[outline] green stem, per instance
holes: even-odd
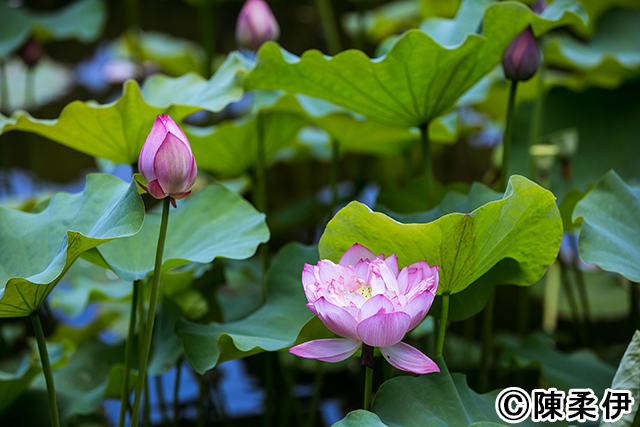
[[[331,142],[332,156],[330,170],[330,178],[331,198],[329,216],[329,220],[333,215],[338,199],[337,183],[338,179],[338,171],[339,149],[339,142],[334,139]]]
[[[36,107],[35,90],[35,67],[27,67],[25,74],[25,91],[24,108],[29,110],[29,103],[33,103],[32,107]]]
[[[579,313],[577,301],[567,273],[567,268],[564,262],[560,261],[561,283],[570,307],[573,322],[576,328],[582,344],[586,346],[588,343],[587,335],[584,329],[584,326]]]
[[[631,306],[630,315],[631,319],[632,334],[636,330],[640,328],[640,314],[638,306],[638,303],[640,295],[639,287],[640,285],[636,282],[630,282],[630,292]]]
[[[373,381],[373,368],[367,366],[365,367],[366,373],[365,379],[364,394],[364,410],[369,411],[371,410],[372,385]]]
[[[529,147],[539,143],[542,124],[543,111],[545,96],[543,84],[546,68],[542,62],[540,68],[538,94],[533,106],[531,114],[529,134]],[[528,150],[529,166],[529,178],[534,179],[536,178],[536,167],[534,159]]]
[[[2,60],[4,61],[0,61],[0,113],[9,113],[9,101],[8,86],[6,68],[6,61]]]
[[[429,123],[420,126],[422,150],[422,156],[423,160],[422,171],[425,179],[427,192],[427,200],[429,208],[435,206],[436,202],[435,197],[436,181],[433,172],[430,143],[429,134]]]
[[[488,374],[491,356],[492,344],[493,315],[494,313],[495,297],[496,289],[493,288],[486,306],[483,313],[483,321],[482,342],[483,344],[481,356],[480,387],[480,391],[484,392],[488,391]]]
[[[209,78],[213,74],[215,53],[216,26],[215,17],[215,0],[204,0],[200,2],[199,1],[198,20],[201,42],[206,53],[207,61],[205,68],[206,77]]]
[[[166,402],[164,396],[164,391],[163,386],[162,375],[157,375],[154,379],[158,401],[159,410],[162,418],[162,424],[165,425],[169,424],[169,418],[167,412],[167,407]]]
[[[264,367],[266,399],[266,407],[263,422],[263,427],[270,427],[273,421],[275,404],[274,400],[276,396],[273,389],[275,384],[274,373],[275,364],[273,358],[274,354],[268,351],[264,356]]]
[[[204,427],[206,423],[205,407],[205,403],[207,392],[207,384],[204,375],[200,375],[199,378],[199,397],[197,405],[197,427]]]
[[[120,404],[118,427],[124,427],[126,417],[128,394],[129,388],[128,388],[131,365],[131,361],[133,357],[133,342],[135,333],[137,304],[139,293],[139,281],[135,280],[133,284],[129,326],[127,338],[125,346],[125,355],[122,382]]]
[[[442,295],[442,305],[441,316],[438,333],[436,345],[436,356],[440,356],[443,354],[444,342],[446,330],[449,308],[449,304],[450,294],[446,293]]]
[[[147,377],[145,386],[143,392],[144,396],[143,405],[143,423],[144,427],[151,427],[151,419],[150,390],[150,384],[149,377]]]
[[[316,3],[321,20],[323,30],[327,43],[328,50],[330,55],[334,55],[341,51],[342,49],[340,38],[331,0],[316,0]]]
[[[323,385],[324,379],[324,362],[317,362],[314,382],[315,390],[310,405],[309,410],[308,427],[315,427],[316,415],[318,410],[318,406],[322,392]]]
[[[266,214],[267,208],[266,179],[266,166],[265,143],[264,113],[259,112],[256,117],[257,154],[256,155],[255,178],[254,188],[255,204],[258,211]],[[262,268],[263,275],[262,279],[263,289],[263,297],[266,298],[266,274],[269,263],[269,258],[268,245],[265,243],[260,246],[259,252]]]
[[[129,28],[133,27],[140,28],[140,9],[139,0],[125,0],[125,5],[124,3],[126,21]]]
[[[173,400],[174,422],[174,426],[179,427],[180,413],[180,397],[179,392],[180,388],[181,374],[182,369],[183,357],[179,357],[176,368],[176,373],[173,391]]]
[[[512,135],[513,119],[515,109],[517,86],[518,82],[516,80],[512,80],[510,84],[510,88],[508,104],[507,108],[506,125],[503,140],[503,153],[499,186],[498,191],[503,192],[506,190],[508,180],[509,162]]]
[[[60,425],[53,377],[44,335],[41,322],[37,312],[33,312],[29,316],[31,320],[34,330],[40,356],[41,363],[46,384],[48,402],[51,424],[52,427],[59,427]]]
[[[154,271],[153,281],[151,294],[144,337],[144,343],[141,356],[137,383],[135,393],[131,427],[137,427],[142,392],[145,386],[146,373],[151,345],[155,317],[156,305],[161,273],[162,259],[167,229],[170,205],[170,198],[166,197],[163,201],[162,217],[158,241]]]
[[[518,294],[519,298],[518,301],[517,324],[517,328],[519,336],[524,339],[526,335],[528,330],[529,306],[529,287],[520,287],[518,290]]]

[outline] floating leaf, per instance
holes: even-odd
[[[628,186],[614,171],[610,171],[598,183],[577,205],[573,213],[573,221],[582,218],[582,226],[578,246],[580,256],[586,263],[595,264],[607,271],[611,271],[621,274],[630,280],[636,282],[640,282],[640,266],[637,262],[640,258],[640,226],[638,222],[636,213],[640,210],[640,188]]]
[[[162,270],[166,271],[192,262],[207,263],[218,257],[244,259],[253,255],[258,245],[268,240],[269,232],[265,222],[265,215],[257,212],[254,207],[240,196],[221,186],[210,185],[193,195],[177,201],[178,208],[170,212],[163,259]],[[159,212],[147,213],[144,224],[139,233],[120,241],[113,241],[97,249],[109,267],[124,281],[143,280],[154,268],[154,262],[161,217]]]
[[[6,2],[0,2],[0,59],[20,47],[33,32],[40,42],[51,40],[62,40],[74,38],[85,43],[92,42],[101,34],[106,18],[106,4],[101,0],[79,0],[56,11],[47,13],[37,12],[32,12],[26,9],[10,7]]]
[[[58,119],[52,120],[42,120],[31,117],[28,113],[21,111],[16,112],[9,118],[0,117],[1,133],[17,130],[35,133],[89,155],[104,158],[117,163],[132,164],[136,163],[141,149],[157,115],[170,113],[175,121],[180,122],[185,116],[202,109],[220,111],[229,103],[240,99],[243,93],[239,83],[238,75],[242,73],[243,63],[238,54],[232,54],[211,79],[206,80],[196,74],[189,74],[175,79],[158,75],[150,78],[141,91],[135,81],[125,81],[122,96],[110,104],[99,105],[91,101],[87,102],[75,101],[67,105],[62,111]]]
[[[431,265],[439,265],[440,280],[437,294],[461,292],[504,259],[516,261],[501,276],[496,278],[496,284],[512,284],[527,286],[538,280],[557,255],[562,235],[562,224],[553,194],[523,177],[513,175],[502,200],[488,203],[469,214],[452,213],[428,224],[402,224],[357,202],[353,202],[337,213],[327,226],[320,240],[320,256],[337,262],[345,251],[355,243],[360,243],[375,253],[396,254],[402,267],[425,259]]]
[[[510,359],[516,361],[519,366],[524,367],[534,366],[540,369],[542,375],[549,387],[553,387],[568,392],[573,388],[591,388],[597,396],[602,396],[605,390],[610,384],[615,372],[615,368],[602,360],[591,350],[580,350],[570,354],[564,353],[552,347],[549,339],[542,333],[535,333],[527,338],[520,344],[511,343],[506,352],[502,356],[504,365]]]
[[[637,413],[640,406],[640,331],[636,330],[634,334],[631,342],[627,348],[613,379],[610,388],[614,390],[630,390],[634,400],[633,410],[628,414],[624,414],[621,419],[613,423],[603,423],[600,427],[632,427],[634,419],[638,417]]]
[[[177,329],[187,359],[197,372],[201,374],[225,361],[248,356],[265,351],[277,351],[293,345],[297,342],[303,342],[313,339],[327,337],[328,332],[306,306],[306,300],[301,282],[302,269],[305,263],[315,264],[318,260],[316,247],[304,247],[298,244],[288,244],[276,255],[266,278],[267,288],[267,302],[258,310],[242,320],[222,324],[214,323],[207,325],[196,324],[183,320],[178,321]]]
[[[110,175],[100,174],[91,174],[87,176],[85,190],[77,194],[58,193],[51,198],[46,208],[37,213],[25,213],[0,207],[0,287],[0,317],[10,317],[27,316],[38,308],[80,254],[108,241],[135,234],[140,230],[144,217],[144,207],[134,183],[128,184]]]
[[[392,125],[410,127],[423,125],[444,114],[454,106],[457,99],[499,63],[504,49],[514,37],[530,24],[538,36],[557,26],[580,22],[584,15],[578,1],[564,0],[544,17],[537,16],[526,6],[513,2],[502,2],[492,5],[487,9],[484,20],[484,35],[468,34],[463,43],[452,48],[443,47],[422,31],[414,30],[406,32],[383,58],[372,60],[360,51],[348,50],[328,59],[316,50],[306,51],[300,59],[284,51],[275,43],[265,43],[258,52],[256,66],[243,80],[246,89],[284,90],[293,93],[299,93],[327,100],[373,119]]]

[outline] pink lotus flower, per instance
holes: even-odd
[[[438,281],[438,267],[429,267],[425,261],[414,263],[399,271],[396,255],[392,255],[385,259],[384,255],[376,256],[364,246],[355,243],[342,257],[338,265],[328,260],[322,260],[315,266],[305,264],[302,280],[309,307],[331,331],[346,339],[324,339],[307,342],[291,348],[290,352],[300,357],[316,359],[328,362],[339,362],[351,356],[364,344],[373,347],[379,347],[382,354],[389,363],[399,369],[420,374],[439,371],[437,365],[420,351],[401,341],[405,334],[423,320],[435,297]]]
[[[189,190],[195,181],[197,174],[197,167],[188,140],[183,132],[169,116],[162,115],[157,117],[151,130],[141,150],[138,166],[140,173],[148,183],[148,187],[142,187],[158,200],[170,196],[175,207],[174,199],[180,199],[190,194]]]
[[[274,16],[266,2],[262,0],[247,0],[241,10],[237,20],[236,29],[236,40],[239,45],[255,51],[265,42],[277,40],[279,36],[279,26]]]

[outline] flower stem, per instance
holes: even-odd
[[[324,379],[324,362],[317,362],[316,367],[314,381],[314,392],[309,408],[308,427],[315,427],[316,416],[318,411],[318,406],[322,392],[323,385]]]
[[[208,78],[213,74],[215,53],[216,34],[215,9],[215,0],[204,0],[199,2],[198,9],[198,22],[201,41],[205,51],[207,63],[205,65],[205,77]]]
[[[488,373],[491,356],[492,342],[493,319],[496,288],[493,288],[486,306],[483,312],[483,319],[482,342],[483,344],[481,356],[480,376],[479,380],[480,384],[480,391],[484,392],[488,391]]]
[[[37,312],[33,312],[29,316],[31,320],[34,330],[40,356],[43,373],[45,377],[50,418],[52,427],[59,427],[60,425],[53,377],[44,335],[41,322]]]
[[[503,141],[503,152],[499,187],[498,191],[504,192],[506,189],[508,180],[509,158],[511,145],[513,121],[515,106],[517,87],[518,81],[512,80],[510,84],[510,89],[507,109],[506,124]]]
[[[446,293],[442,295],[442,307],[441,316],[438,333],[436,347],[436,356],[441,356],[443,352],[444,343],[444,339],[446,330],[449,308],[449,304],[450,294]]]
[[[265,144],[264,113],[259,112],[256,117],[256,125],[257,147],[255,172],[254,193],[254,201],[256,209],[260,212],[266,214],[267,208],[266,179],[266,165]],[[268,244],[264,243],[259,247],[259,255],[262,267],[262,272],[263,298],[266,298],[266,272],[268,268],[269,260]]]
[[[10,108],[9,103],[9,96],[6,67],[7,68],[5,59],[0,62],[0,113],[9,112]]]
[[[429,134],[429,123],[420,126],[422,149],[422,156],[423,160],[422,171],[426,184],[428,209],[434,206],[436,202],[435,197],[435,193],[436,181],[433,173],[431,153]]]
[[[341,51],[342,47],[338,30],[331,0],[316,0],[316,3],[321,20],[323,30],[327,43],[328,50],[330,55],[334,55]]]
[[[183,361],[183,357],[179,357],[176,367],[176,373],[173,391],[173,401],[174,423],[174,427],[179,427],[180,413],[180,397],[179,392],[180,388],[182,365]]]
[[[371,410],[372,382],[373,384],[373,368],[367,366],[365,367],[366,373],[365,379],[364,394],[364,410],[369,411]],[[364,346],[363,349],[364,352]]]
[[[332,154],[330,172],[330,178],[331,198],[329,216],[329,221],[333,215],[338,199],[337,183],[338,179],[338,171],[339,149],[339,143],[336,139],[332,139],[331,144]]]
[[[163,201],[162,215],[155,262],[153,281],[148,313],[144,336],[142,352],[140,356],[140,363],[133,408],[131,427],[137,427],[142,393],[146,382],[146,373],[151,345],[155,315],[156,304],[160,280],[163,253],[166,236],[170,205],[170,198],[166,197]]]
[[[131,362],[133,355],[133,341],[135,333],[137,305],[140,283],[137,279],[133,284],[129,326],[127,338],[125,346],[125,356],[123,370],[121,393],[118,427],[124,427],[127,408],[127,401],[129,388],[128,387]]]
[[[539,143],[540,135],[542,124],[543,112],[545,97],[544,89],[545,67],[544,62],[541,62],[540,67],[538,88],[539,92],[532,109],[531,117],[529,127],[529,147]],[[534,159],[528,150],[529,168],[529,179],[535,179],[536,171],[536,167]]]

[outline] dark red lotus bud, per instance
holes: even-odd
[[[42,50],[39,44],[31,37],[23,44],[20,50],[20,54],[23,60],[29,68],[34,67],[42,56]]]
[[[535,13],[539,15],[549,6],[545,0],[535,0],[531,6],[531,10]]]
[[[506,77],[511,80],[525,81],[530,79],[537,71],[540,63],[540,54],[536,39],[531,28],[527,27],[524,31],[513,40],[505,50],[502,60],[502,63]]]

